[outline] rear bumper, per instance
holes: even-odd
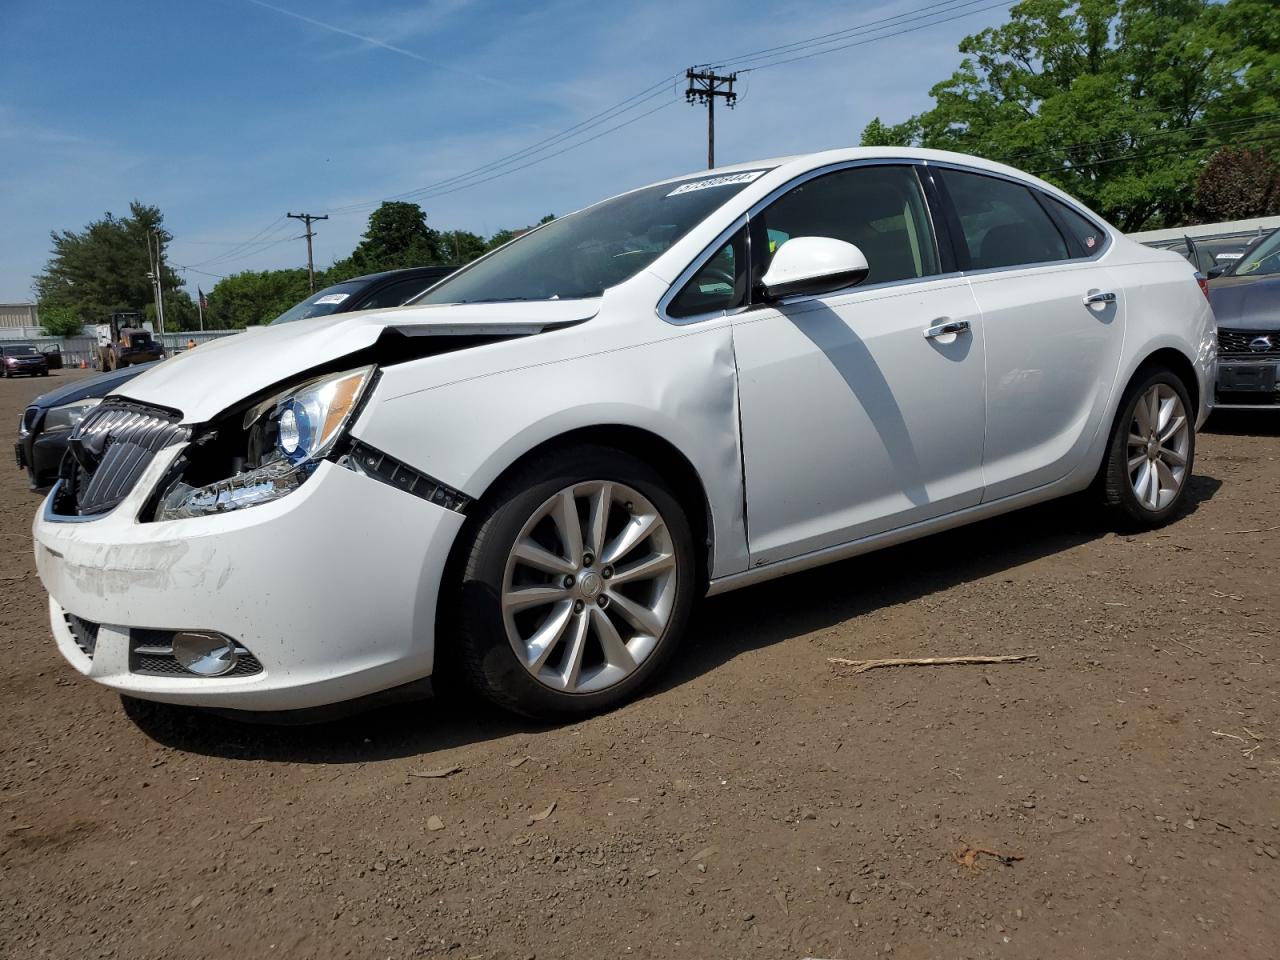
[[[148,493],[180,447],[159,453],[128,498],[105,517],[89,520],[56,517],[47,503],[34,525],[37,567],[50,596],[50,624],[60,652],[82,674],[113,689],[142,699],[237,710],[274,711],[312,708],[359,698],[429,676],[433,670],[436,600],[448,553],[463,517],[386,485],[325,462],[299,490],[275,502],[221,515],[160,523],[139,523],[135,519]],[[262,670],[250,676],[205,677],[137,673],[130,669],[130,650],[158,631],[214,630],[240,643],[260,662]],[[91,657],[76,643],[65,613],[100,625]]]

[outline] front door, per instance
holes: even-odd
[[[734,344],[738,369],[749,540],[753,565],[766,564],[866,537],[977,504],[981,500],[984,423],[984,363],[981,321],[968,284],[962,277],[939,275],[939,254],[919,181],[911,166],[855,166],[803,182],[751,219],[753,275],[758,277],[777,248],[795,236],[827,236],[857,244],[868,260],[871,273],[861,286],[832,294],[749,308],[734,320]],[[959,326],[959,332],[943,333],[946,323]]]

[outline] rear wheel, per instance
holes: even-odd
[[[689,524],[683,509],[656,472],[627,453],[593,446],[534,461],[514,475],[487,501],[470,538],[460,587],[457,640],[464,669],[476,690],[503,707],[534,717],[559,718],[590,714],[617,706],[639,691],[671,656],[685,627],[693,599],[695,562]]]
[[[1194,462],[1195,430],[1188,393],[1181,379],[1169,369],[1157,369],[1132,384],[1126,393],[1113,428],[1102,479],[1104,502],[1121,516],[1129,525],[1148,528],[1162,525],[1172,518],[1184,501]]]

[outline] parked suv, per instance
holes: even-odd
[[[1241,257],[1224,270],[1210,275],[1209,294],[1218,325],[1218,372],[1216,390],[1218,407],[1280,410],[1280,229],[1254,242]]]

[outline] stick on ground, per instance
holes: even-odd
[[[851,673],[861,673],[880,667],[953,665],[966,664],[994,664],[1025,661],[1035,659],[1038,655],[1004,655],[1000,656],[969,656],[947,657],[899,658],[857,660],[835,657],[827,658],[830,663],[853,668]]]

